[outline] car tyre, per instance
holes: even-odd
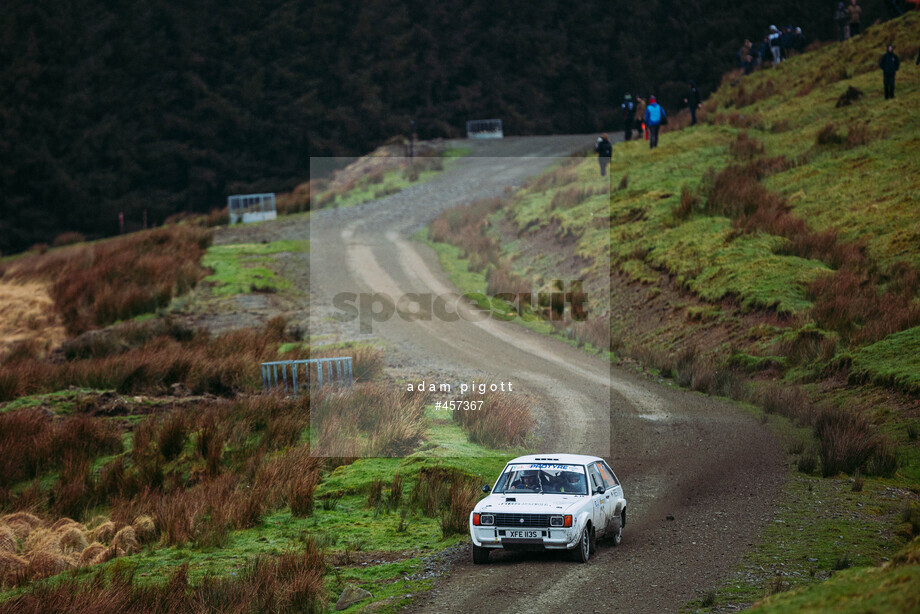
[[[488,548],[479,547],[474,544],[472,546],[472,557],[474,564],[485,564],[489,562],[489,558],[490,552]]]
[[[591,535],[588,527],[586,526],[583,530],[578,543],[572,553],[572,557],[575,562],[582,563],[586,563],[590,557],[591,553]]]

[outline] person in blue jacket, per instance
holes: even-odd
[[[651,95],[645,113],[644,120],[650,136],[649,140],[651,149],[657,147],[658,143],[658,138],[660,126],[666,121],[666,115],[664,110],[657,102],[656,96]]]

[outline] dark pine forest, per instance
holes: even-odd
[[[394,135],[407,134],[411,118],[421,138],[460,136],[467,119],[502,118],[506,134],[583,133],[614,129],[622,93],[656,93],[669,109],[676,109],[691,78],[707,93],[735,63],[734,54],[745,37],[758,41],[769,24],[802,26],[810,41],[832,38],[833,2],[685,0],[615,0],[611,2],[506,1],[286,0],[209,1],[195,0],[6,0],[0,20],[0,254],[17,252],[71,230],[94,238],[118,232],[117,213],[124,212],[129,230],[138,226],[145,211],[152,225],[177,212],[204,212],[224,205],[228,193],[287,190],[309,177],[310,156],[361,155]],[[887,15],[883,0],[864,1],[864,25]]]

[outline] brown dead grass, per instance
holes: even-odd
[[[62,517],[53,523],[49,528],[55,532],[61,533],[73,527],[77,527],[81,530],[85,530],[85,527],[80,523],[68,517]]]
[[[313,455],[327,457],[388,456],[401,456],[411,452],[424,435],[425,426],[423,418],[426,394],[407,392],[382,384],[357,384],[350,392],[344,393],[334,390],[325,390],[312,396],[309,420],[319,435],[312,443]]]
[[[59,318],[54,311],[54,305],[49,293],[49,283],[40,281],[0,281],[0,362],[16,344],[33,343],[43,350],[52,349],[60,345],[66,337],[66,331]]]
[[[27,512],[21,511],[6,515],[0,518],[1,522],[12,529],[17,539],[21,540],[25,540],[34,528],[41,527],[43,523],[37,516]]]
[[[124,526],[115,535],[112,541],[112,545],[128,554],[132,554],[137,551],[139,546],[134,529],[129,525]]]
[[[14,399],[24,395],[65,389],[71,386],[116,390],[123,393],[162,392],[173,383],[181,383],[196,393],[228,394],[245,390],[254,391],[262,389],[257,365],[261,362],[278,359],[278,343],[296,340],[284,334],[284,318],[275,318],[263,329],[241,329],[215,337],[186,330],[178,326],[168,326],[164,329],[162,324],[145,324],[120,327],[105,339],[95,333],[90,340],[65,344],[75,358],[66,362],[44,360],[32,354],[9,356],[0,375],[0,401]]]
[[[46,550],[36,550],[31,552],[25,557],[28,562],[26,573],[31,581],[56,575],[73,567],[74,563],[66,556],[59,551],[51,549]]]
[[[157,534],[155,523],[153,518],[149,515],[142,515],[137,517],[132,525],[136,539],[141,544],[148,543],[154,540]]]
[[[94,420],[88,416],[82,415],[56,420],[41,410],[27,409],[0,414],[0,487],[7,488],[23,480],[34,478],[46,469],[57,468],[80,467],[80,462],[92,460],[99,454],[121,452],[122,444],[120,430],[114,423]]]
[[[5,552],[0,552],[0,587],[16,586],[22,583],[26,578],[26,570],[28,566],[28,561],[24,558],[13,553]]]
[[[87,566],[93,564],[94,560],[103,552],[106,550],[106,546],[98,542],[94,542],[88,545],[80,554],[79,563],[80,566]]]
[[[18,544],[15,533],[13,531],[10,527],[4,524],[0,524],[0,553],[6,552],[7,553],[16,553]]]
[[[30,533],[28,538],[24,541],[22,551],[25,553],[42,550],[49,551],[60,551],[60,537],[53,531],[47,528],[37,528]]]
[[[533,420],[528,407],[528,401],[521,397],[511,394],[487,392],[483,395],[471,395],[470,400],[483,401],[481,409],[474,411],[457,411],[452,414],[455,421],[467,432],[472,441],[491,448],[502,448],[523,445],[527,434],[532,431]]]
[[[89,533],[89,538],[97,542],[101,542],[106,544],[111,543],[111,541],[114,537],[116,533],[116,526],[112,521],[108,520],[98,526]]]
[[[61,532],[59,542],[62,549],[65,554],[69,554],[82,552],[87,546],[86,532],[81,530],[76,526],[71,526]]]
[[[131,573],[112,573],[110,579],[101,572],[90,583],[75,579],[58,583],[43,590],[30,592],[0,604],[0,614],[44,614],[51,612],[66,614],[118,614],[129,612],[300,612],[311,614],[322,612],[326,599],[326,590],[323,583],[325,564],[322,554],[309,540],[301,551],[272,557],[264,556],[254,560],[241,570],[238,577],[225,579],[205,578],[195,586],[189,585],[187,565],[182,565],[164,583],[151,586],[137,586],[132,583]]]
[[[0,277],[8,281],[28,281],[45,280],[48,284],[48,292],[69,334],[75,334],[156,310],[168,304],[173,297],[187,293],[207,272],[198,262],[211,241],[211,230],[185,225],[165,227],[124,236],[90,245],[74,245],[45,253],[37,252],[0,265]]]

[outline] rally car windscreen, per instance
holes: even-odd
[[[523,465],[509,465],[500,477],[492,492],[510,494],[564,494],[587,495],[587,485],[584,468],[578,465],[549,465],[525,464]]]

